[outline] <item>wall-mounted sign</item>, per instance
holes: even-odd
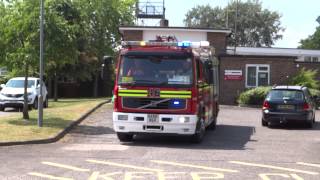
[[[243,76],[242,74],[242,70],[225,70],[224,73],[224,80],[242,80]]]

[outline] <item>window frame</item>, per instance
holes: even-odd
[[[259,72],[263,72],[268,73],[268,85],[270,85],[270,64],[246,64],[246,70],[245,85],[246,88],[251,88],[258,87],[259,76],[258,78],[258,76]],[[255,67],[256,69],[256,77],[255,86],[252,86],[248,85],[248,68],[250,67]],[[259,67],[267,67],[267,70],[259,70]]]

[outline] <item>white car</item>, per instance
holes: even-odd
[[[0,111],[4,111],[6,107],[23,107],[24,99],[23,97],[24,93],[24,84],[25,78],[23,77],[17,77],[9,80],[5,85],[1,84],[2,89],[0,92]],[[38,78],[32,77],[28,77],[27,94],[28,92],[28,103],[30,109],[32,107],[36,109],[38,108],[38,97],[40,93],[40,79]],[[48,107],[47,89],[46,88],[45,84],[43,82],[43,96],[44,108]]]

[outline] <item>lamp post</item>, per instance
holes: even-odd
[[[44,0],[40,0],[40,86],[39,91],[40,91],[38,99],[38,126],[41,127],[42,127],[43,117],[43,65],[44,47],[43,49],[44,43],[43,41],[44,37],[44,26],[43,28],[44,20]]]

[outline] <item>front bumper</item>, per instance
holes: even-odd
[[[113,127],[116,132],[133,133],[152,133],[167,134],[190,135],[195,134],[196,125],[197,121],[197,115],[189,115],[181,114],[177,115],[169,114],[159,114],[158,122],[151,122],[153,123],[148,122],[148,114],[144,113],[129,113],[113,112]],[[123,117],[127,117],[127,120],[119,120],[119,115]],[[189,119],[188,122],[185,122],[184,119]]]
[[[313,116],[312,118],[313,115],[311,111],[307,111],[291,113],[283,112],[273,112],[263,111],[263,120],[269,122],[282,122],[299,121],[308,121],[312,120]]]
[[[5,107],[22,107],[24,103],[24,99],[22,98],[0,98],[0,106]],[[28,105],[32,105],[33,103],[33,98],[29,97],[28,98]]]

